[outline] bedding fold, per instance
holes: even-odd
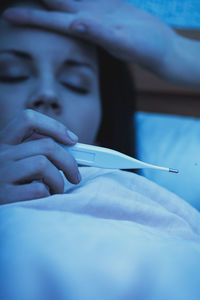
[[[0,260],[1,276],[0,299],[9,300],[49,300],[53,299],[88,300],[95,299],[124,300],[128,299],[147,300],[199,300],[200,289],[200,213],[180,198],[157,185],[138,175],[123,171],[81,167],[82,182],[77,186],[70,184],[65,178],[65,193],[40,199],[4,205],[0,206],[0,216],[1,256]]]

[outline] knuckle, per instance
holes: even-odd
[[[67,128],[64,124],[59,121],[55,119],[52,119],[53,125],[58,132],[65,133],[67,129]]]
[[[53,139],[51,138],[43,138],[45,139],[41,139],[41,142],[43,146],[44,151],[49,154],[51,154],[55,153],[56,149],[57,151],[57,146]]]
[[[22,117],[23,121],[27,126],[31,126],[33,124],[36,117],[36,113],[35,111],[30,109],[27,109],[22,112]]]
[[[67,129],[65,125],[59,122],[55,122],[57,123],[55,124],[57,128],[58,132],[60,132],[64,134],[66,134]]]
[[[13,145],[1,144],[0,145],[0,167],[9,163],[7,162],[9,161],[12,159],[12,155],[14,151],[15,153],[15,149]]]
[[[39,182],[35,183],[34,182],[33,193],[32,191],[33,197],[39,198],[37,197],[44,197],[50,195],[48,187],[43,183]]]
[[[47,167],[48,163],[48,159],[44,156],[42,155],[38,155],[36,159],[36,166],[39,171],[45,170]]]
[[[34,19],[35,15],[36,15],[34,10],[30,9],[26,10],[26,13],[24,15],[25,20],[28,19],[30,23],[31,22],[35,20]]]

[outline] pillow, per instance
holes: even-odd
[[[162,114],[139,112],[135,113],[136,141],[137,147],[136,151],[138,159],[148,163],[166,167],[174,168],[179,170],[179,174],[175,174],[162,171],[147,169],[141,170],[141,174],[178,195],[184,199],[199,210],[200,210],[200,133],[200,119],[189,117],[178,116]]]

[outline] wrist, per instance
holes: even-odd
[[[188,88],[193,88],[199,90],[200,88],[200,64],[198,59],[200,51],[200,42],[186,38],[174,32],[175,33],[170,42],[168,46],[168,50],[164,58],[162,63],[157,70],[157,74],[164,79],[172,83]]]
[[[137,62],[138,64],[152,72],[156,75],[164,79],[167,79],[168,74],[170,66],[173,66],[174,62],[176,56],[178,56],[177,51],[177,47],[179,36],[174,30],[158,20],[157,20],[157,27],[159,27],[158,31],[155,30],[155,20],[153,25],[153,29],[149,30],[149,39],[148,37],[147,42],[143,47],[139,54],[139,58]]]
[[[162,50],[159,54],[155,61],[153,72],[160,77],[166,80],[172,81],[171,80],[175,71],[177,61],[177,57],[179,60],[179,49],[180,39],[179,41],[180,36],[172,29],[170,27],[170,33],[169,31],[167,35],[163,41],[161,41],[163,44]]]

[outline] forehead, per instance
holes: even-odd
[[[94,45],[74,37],[60,34],[55,32],[52,32],[38,28],[18,26],[10,24],[5,21],[1,19],[0,22],[0,35],[1,37],[0,50],[14,49],[24,51],[29,53],[33,56],[43,58],[50,58],[58,61],[67,56],[69,56],[72,58],[83,58],[86,62],[91,63],[97,65],[97,51]]]

